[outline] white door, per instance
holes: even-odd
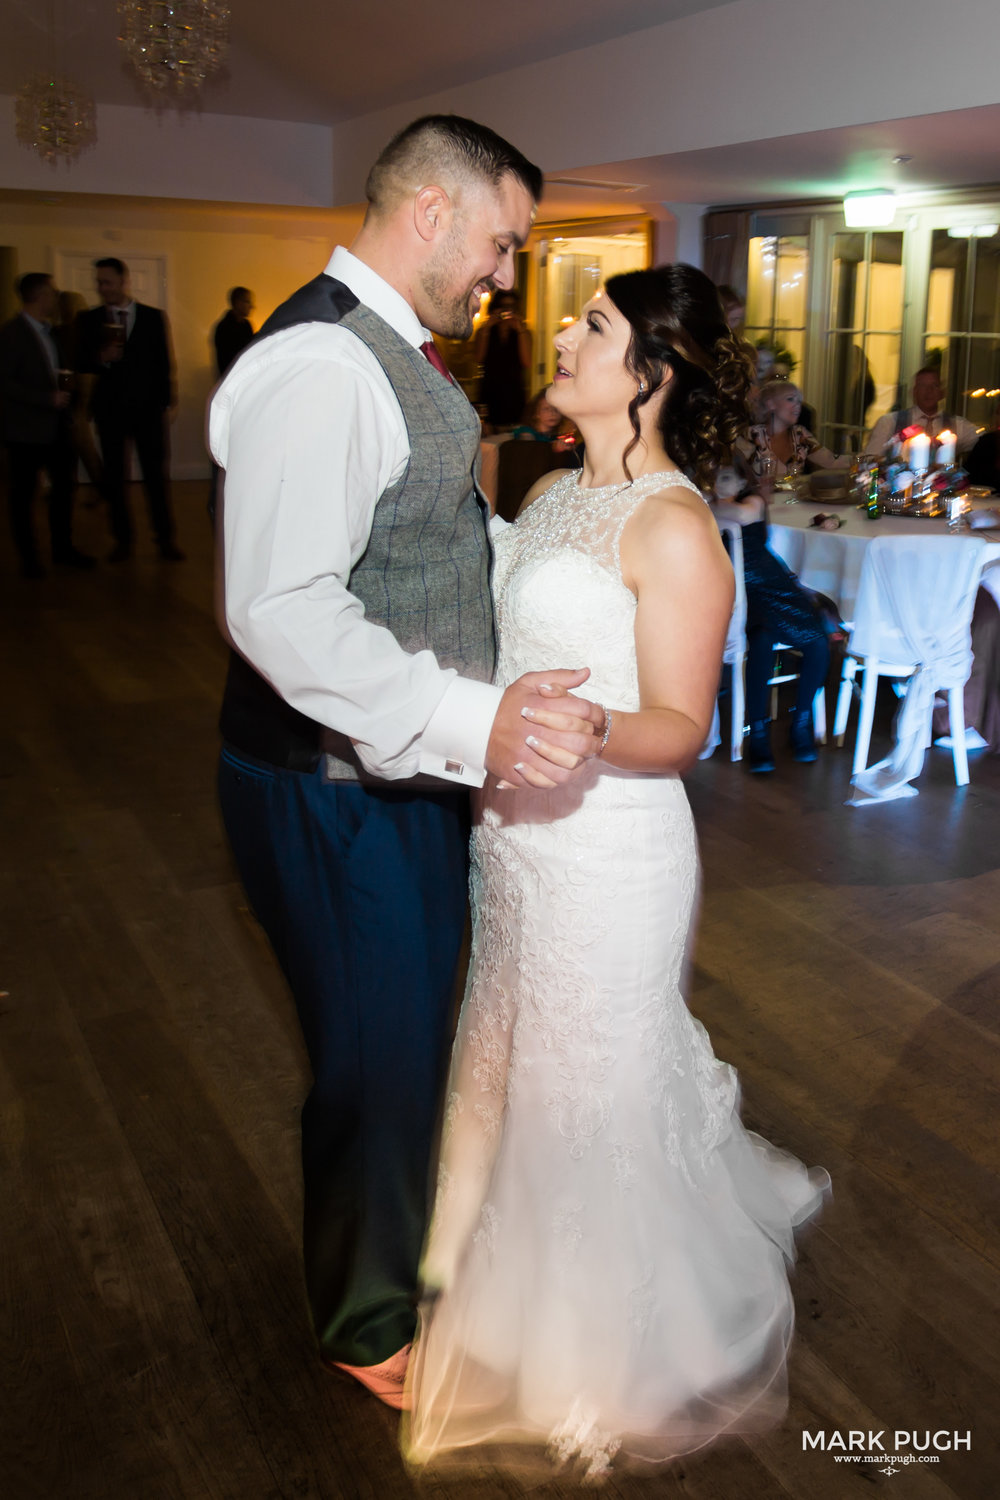
[[[167,265],[165,256],[145,256],[125,254],[119,257],[128,266],[132,294],[135,300],[165,310],[167,306]],[[107,248],[96,251],[56,251],[55,281],[61,290],[74,291],[83,295],[89,307],[96,305],[98,300],[95,288],[94,261],[107,255]]]

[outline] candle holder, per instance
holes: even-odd
[[[957,434],[948,429],[944,429],[936,438],[933,456],[934,467],[944,470],[950,470],[955,467],[957,454]]]
[[[914,514],[923,517],[932,516],[937,508],[937,494],[933,481],[933,472],[928,469],[914,474],[911,496],[911,508]]]

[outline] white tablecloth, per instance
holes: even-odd
[[[800,501],[785,505],[777,493],[770,506],[769,548],[795,572],[804,586],[825,594],[837,603],[844,621],[853,620],[863,559],[867,545],[875,536],[901,537],[907,535],[948,535],[946,520],[923,520],[900,517],[872,521],[854,506],[832,506]],[[976,534],[988,541],[983,582],[1000,602],[1000,531],[989,530],[977,532],[960,531],[953,536],[955,546],[961,546],[965,537]],[[811,527],[812,518],[818,513],[838,514],[845,522],[838,531],[823,531]]]

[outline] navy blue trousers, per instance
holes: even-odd
[[[383,1361],[411,1339],[414,1328],[417,1272],[430,1196],[429,1172],[451,1039],[455,975],[465,922],[469,819],[467,794],[364,786],[273,767],[226,746],[220,762],[219,791],[223,819],[251,905],[267,933],[293,993],[314,1076],[302,1114],[305,1280],[316,1332],[323,1353],[340,1362],[363,1366]]]

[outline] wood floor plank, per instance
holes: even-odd
[[[146,1493],[183,1496],[194,1475],[205,1500],[237,1500],[249,1486],[270,1498],[277,1493],[237,1401],[221,1375],[190,1288],[163,1233],[163,1225],[119,1130],[119,1124],[68,1004],[42,960],[36,961],[30,978],[14,973],[14,1001],[5,1013],[3,1031],[6,1071],[24,1117],[18,1145],[3,1161],[12,1211],[5,1225],[28,1256],[4,1299],[7,1358],[13,1365],[0,1420],[15,1455],[21,1450],[24,1492],[98,1499],[107,1494],[108,1474]],[[222,1425],[236,1438],[231,1472],[214,1472],[208,1459],[213,1433]],[[56,1349],[62,1358],[41,1368],[35,1351]],[[190,1406],[190,1389],[195,1381],[204,1395],[196,1410]],[[54,1421],[39,1428],[37,1411],[51,1408]]]

